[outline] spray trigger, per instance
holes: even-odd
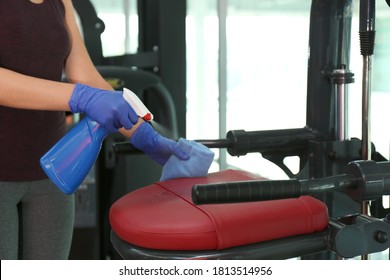
[[[124,98],[130,105],[134,110],[138,116],[142,118],[146,121],[150,121],[154,118],[152,114],[139,98],[135,93],[130,90],[124,87],[123,92],[123,96]]]

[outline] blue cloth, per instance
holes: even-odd
[[[177,144],[179,149],[186,153],[190,156],[188,160],[182,160],[177,157],[173,155],[170,157],[163,167],[162,174],[160,181],[164,181],[170,179],[176,178],[191,177],[202,177],[207,175],[212,162],[214,158],[214,152],[207,147],[200,143],[182,138],[180,138]]]

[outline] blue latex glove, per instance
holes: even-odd
[[[152,127],[149,123],[145,122],[140,125],[135,131],[131,137],[130,142],[133,146],[142,151],[158,163],[164,165],[171,156],[174,155],[182,160],[188,160],[190,156],[179,148],[176,141],[167,138],[157,133]]]
[[[214,153],[207,147],[200,143],[182,138],[180,138],[178,142],[178,146],[183,152],[187,153],[190,157],[187,161],[182,161],[176,157],[170,157],[166,163],[163,168],[161,177],[159,181],[164,181],[170,179],[176,178],[193,177],[200,177],[207,176],[210,167],[213,161],[214,157]]]
[[[119,128],[123,127],[126,129],[131,129],[133,125],[138,122],[138,116],[132,108],[123,97],[123,93],[118,91],[111,91],[94,88],[81,84],[77,83],[74,89],[68,104],[72,113],[85,113],[92,119],[101,125],[110,132],[116,132]]]

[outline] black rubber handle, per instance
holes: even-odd
[[[228,203],[245,202],[265,200],[270,200],[286,198],[294,198],[299,197],[304,194],[302,188],[300,181],[294,179],[290,180],[282,180],[276,181],[272,180],[264,180],[232,182],[212,184],[202,185],[195,185],[192,189],[192,199],[195,204]]]

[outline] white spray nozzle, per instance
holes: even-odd
[[[124,87],[123,92],[123,96],[124,98],[130,105],[134,110],[138,116],[142,118],[146,121],[150,121],[154,118],[152,114],[139,98],[135,93],[130,90]]]

